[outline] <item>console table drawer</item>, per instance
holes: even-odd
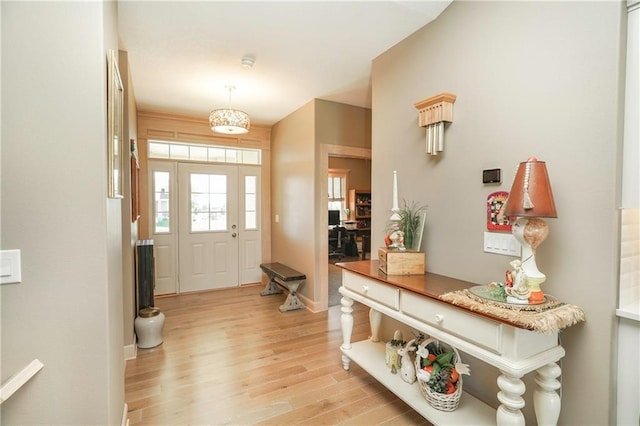
[[[400,305],[399,300],[399,289],[394,287],[377,282],[358,275],[343,271],[342,284],[344,287],[377,302],[394,309],[398,310]]]
[[[498,353],[502,352],[502,341],[503,325],[499,323],[452,307],[442,302],[428,299],[410,292],[402,292],[401,309],[405,314],[429,325],[443,330]]]

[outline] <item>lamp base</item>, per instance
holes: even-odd
[[[527,288],[531,291],[528,300],[529,304],[538,304],[543,303],[545,298],[544,294],[540,288],[540,284],[542,284],[546,279],[545,275],[541,277],[527,277],[526,282]]]
[[[542,291],[538,291],[536,292],[532,292],[529,297],[528,302],[530,304],[540,304],[544,302],[545,301],[545,297],[543,292]]]

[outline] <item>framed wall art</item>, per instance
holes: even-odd
[[[512,228],[510,222],[510,218],[504,215],[502,210],[509,195],[509,193],[505,191],[498,191],[490,194],[487,198],[487,230],[496,230],[511,231]]]
[[[123,198],[123,183],[122,179],[123,167],[123,113],[124,91],[122,82],[118,67],[117,58],[117,51],[113,50],[109,50],[108,55],[107,98],[108,106],[108,145],[107,149],[108,161],[108,196],[111,198]]]

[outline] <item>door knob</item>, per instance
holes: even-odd
[[[232,232],[232,237],[235,238],[236,238],[237,234],[234,232],[233,234]]]

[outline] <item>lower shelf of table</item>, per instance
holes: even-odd
[[[458,409],[450,412],[441,411],[434,408],[426,401],[420,390],[418,383],[409,384],[403,381],[399,374],[392,374],[385,364],[385,346],[383,342],[375,343],[368,340],[354,343],[350,350],[342,350],[342,352],[397,396],[428,420],[435,424],[468,425],[496,425],[496,410],[469,394],[463,391]]]

